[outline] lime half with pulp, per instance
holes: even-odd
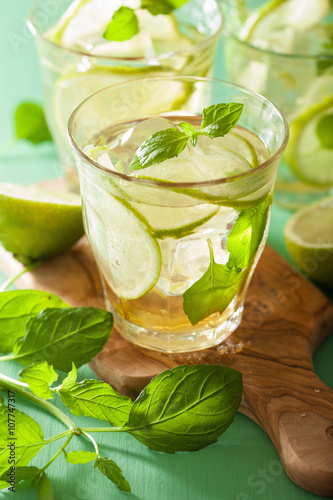
[[[288,251],[294,261],[300,269],[313,279],[332,288],[333,286],[333,197],[329,197],[307,206],[295,213],[290,219],[285,226],[284,235]]]
[[[33,261],[51,257],[71,247],[84,233],[82,218],[81,200],[79,196],[71,193],[57,193],[34,187],[26,187],[9,184],[0,184],[0,241],[6,250],[13,253],[16,258],[25,264]]]

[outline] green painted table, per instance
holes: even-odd
[[[103,454],[115,460],[132,486],[133,498],[144,500],[287,500],[309,500],[320,498],[297,487],[285,474],[273,445],[261,428],[243,415],[238,414],[234,423],[214,445],[195,453],[183,453],[172,456],[156,453],[146,448],[129,435],[98,435]],[[0,130],[1,144],[10,139],[13,131],[12,116],[16,104],[23,100],[41,101],[41,90],[39,68],[33,40],[26,27],[25,20],[31,0],[17,0],[3,3],[0,19],[0,55],[1,67],[0,90]],[[56,500],[90,500],[96,496],[101,500],[126,498],[127,493],[122,493],[105,478],[93,470],[92,463],[82,466],[68,465],[62,457],[52,464],[48,472],[53,484]],[[0,181],[28,183],[40,181],[57,176],[58,170],[57,158],[52,143],[46,143],[36,147],[23,143],[16,145],[9,155],[0,159]],[[333,388],[333,336],[331,335],[315,354],[314,363],[318,375],[329,387]],[[64,431],[62,424],[18,397],[17,408],[27,413],[40,423],[47,437]],[[274,206],[268,242],[282,255],[288,259],[282,236],[282,229],[290,214]],[[15,500],[31,500],[37,498],[36,491],[19,486],[15,494]],[[0,371],[15,378],[22,366],[14,363],[3,363]],[[223,78],[221,47],[216,59],[215,76]],[[37,465],[46,462],[45,457],[57,451],[57,444],[54,449],[45,451],[33,462]],[[80,443],[76,437],[71,443],[71,449],[91,449],[88,442]],[[79,370],[79,379],[96,378],[87,366]],[[79,425],[94,426],[92,418],[75,418]],[[12,493],[4,490],[0,494],[0,499],[11,498]],[[50,1],[56,5],[57,0]]]

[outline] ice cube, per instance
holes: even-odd
[[[139,147],[154,133],[169,128],[177,128],[171,121],[160,117],[156,117],[139,122],[138,124],[128,129],[124,134],[113,141],[109,146],[109,155],[113,158],[112,162],[114,163],[117,157],[128,168]],[[130,173],[129,168],[128,171],[123,173]]]
[[[159,280],[157,284],[157,288],[166,295],[182,295],[189,287],[203,276],[209,266],[210,260],[210,255],[207,240],[211,239],[214,250],[214,260],[219,264],[227,264],[229,257],[229,253],[227,247],[227,238],[238,216],[239,212],[231,208],[224,207],[210,221],[199,227],[190,235],[180,240],[169,238],[159,241],[162,254],[162,267]]]
[[[111,19],[115,11],[123,5],[133,8],[139,7],[139,0],[91,0],[87,1],[83,0],[75,0],[70,6],[63,15],[58,23],[47,34],[51,37],[61,33],[61,45],[69,47],[74,45],[78,40],[86,38],[86,36],[100,32],[103,33],[108,23]]]

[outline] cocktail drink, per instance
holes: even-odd
[[[130,341],[146,347],[169,352],[194,351],[218,344],[235,330],[241,320],[246,290],[266,240],[274,185],[279,162],[288,138],[287,125],[281,113],[267,100],[244,89],[222,81],[190,77],[169,77],[132,81],[107,88],[86,100],[73,114],[69,123],[69,135],[78,166],[86,232],[103,279],[108,305],[114,313],[116,328]],[[238,124],[228,132],[220,129],[230,123],[239,111],[243,107]],[[119,116],[114,110],[126,101],[123,114]],[[153,109],[149,107],[148,95],[155,103]],[[142,95],[142,102],[134,101],[137,95]]]
[[[62,161],[65,166],[70,183],[75,186],[77,182],[75,163],[66,138],[66,128],[70,114],[84,99],[101,89],[122,81],[162,73],[171,73],[200,76],[206,76],[211,70],[215,48],[222,25],[222,15],[216,0],[178,0],[170,3],[180,7],[167,14],[152,15],[150,11],[155,12],[158,6],[153,3],[136,0],[65,0],[53,3],[37,0],[31,10],[29,17],[29,27],[35,36],[41,64],[44,96],[44,105],[48,123]],[[134,16],[138,23],[134,28],[135,36],[127,31],[133,24],[133,19],[125,20],[120,29],[113,30],[107,35],[106,29],[114,15],[122,7],[122,12]],[[119,39],[130,37],[121,41],[108,40],[111,37]],[[122,108],[113,110],[118,114],[124,112]],[[161,2],[162,8],[167,2]]]
[[[225,63],[228,79],[262,94],[274,102],[286,114],[290,128],[290,140],[278,174],[275,197],[277,202],[293,209],[331,192],[333,187],[333,6],[332,0],[267,0],[254,2],[250,0],[227,0],[220,3],[224,11],[224,27]]]

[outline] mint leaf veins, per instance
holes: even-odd
[[[222,103],[210,106],[203,110],[203,117],[200,129],[196,129],[190,124],[186,122],[182,122],[179,126],[182,130],[171,128],[154,133],[153,135],[140,146],[130,165],[130,169],[137,170],[148,167],[179,155],[186,147],[188,140],[195,146],[199,135],[205,135],[211,138],[221,137],[227,134],[237,123],[241,115],[244,105],[239,103]]]

